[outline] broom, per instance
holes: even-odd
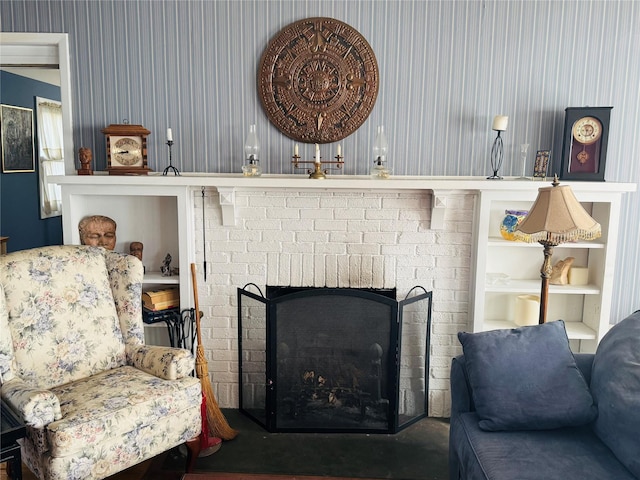
[[[195,362],[196,368],[196,375],[200,379],[202,390],[206,404],[206,416],[210,432],[215,436],[227,440],[232,440],[236,436],[238,432],[230,427],[219,407],[215,398],[209,377],[207,364],[202,343],[200,319],[196,275],[196,265],[192,262],[191,269],[194,299],[197,340],[196,358]]]

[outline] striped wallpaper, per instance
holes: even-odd
[[[92,148],[97,170],[105,167],[105,142],[100,130],[109,124],[127,121],[150,128],[149,157],[152,169],[161,170],[169,163],[164,131],[171,126],[174,135],[173,164],[183,171],[214,172],[239,172],[243,154],[242,147],[249,124],[255,123],[261,143],[263,170],[268,173],[292,173],[290,161],[294,142],[272,126],[263,111],[256,93],[256,69],[268,40],[287,24],[311,16],[335,17],[357,29],[372,45],[380,68],[380,91],[372,114],[359,130],[341,142],[345,160],[345,174],[367,174],[376,127],[384,124],[389,142],[389,160],[396,175],[488,175],[493,115],[509,115],[509,125],[504,137],[506,156],[501,174],[521,175],[520,144],[529,143],[527,170],[531,172],[536,149],[550,149],[556,163],[561,153],[564,109],[569,106],[613,106],[606,180],[640,182],[640,6],[640,2],[615,0],[548,1],[302,0],[76,0],[1,0],[1,31],[69,32],[72,61],[74,145]],[[640,193],[625,197],[619,252],[617,287],[613,303],[614,321],[640,307],[640,215]],[[322,146],[324,157],[335,155],[335,145]],[[301,145],[301,156],[312,157],[312,146]]]

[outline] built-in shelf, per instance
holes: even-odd
[[[506,240],[501,237],[490,237],[487,243],[487,246],[492,247],[507,248],[511,248],[534,247],[540,249],[543,247],[537,242],[530,243],[519,241],[512,241]],[[602,241],[594,241],[592,242],[572,242],[559,245],[553,248],[561,249],[574,248],[600,249],[606,246]]]
[[[156,284],[169,284],[180,285],[180,275],[163,276],[160,272],[146,272],[143,281],[145,285]]]
[[[598,337],[596,331],[581,322],[565,322],[567,334],[570,340],[594,340]],[[483,331],[499,329],[510,329],[516,328],[520,327],[513,322],[507,321],[488,320],[484,322]]]
[[[404,191],[408,190],[429,191],[433,196],[431,204],[431,229],[442,229],[444,225],[445,213],[449,207],[448,196],[463,191],[511,192],[515,190],[519,192],[530,192],[534,196],[540,186],[549,186],[552,181],[522,182],[515,179],[518,177],[506,177],[501,181],[488,181],[485,177],[441,176],[395,176],[382,180],[362,175],[330,175],[325,179],[311,179],[305,174],[274,175],[266,174],[259,177],[246,177],[241,174],[222,174],[182,172],[180,176],[163,175],[158,172],[137,176],[110,176],[103,172],[96,172],[90,176],[52,176],[49,182],[64,185],[116,185],[121,188],[136,187],[160,189],[166,187],[213,187],[220,193],[220,205],[223,215],[223,225],[235,226],[236,216],[236,204],[235,195],[237,191],[256,189],[263,190],[277,190],[372,191]],[[599,182],[598,192],[604,193],[636,190],[634,184],[627,184]],[[589,191],[594,182],[562,182],[571,185],[574,192]]]
[[[618,184],[619,188],[600,182],[568,182],[576,197],[587,211],[602,227],[602,236],[594,241],[566,242],[553,248],[552,265],[569,257],[573,257],[572,267],[588,268],[588,285],[549,285],[548,296],[547,321],[564,319],[573,350],[580,352],[594,352],[598,343],[610,327],[610,315],[617,241],[622,193],[635,190],[635,184]],[[516,308],[517,296],[526,294],[539,296],[541,291],[540,269],[544,260],[543,249],[540,244],[506,240],[500,236],[500,226],[506,210],[529,210],[538,193],[524,188],[510,191],[480,190],[476,204],[473,283],[471,287],[473,331],[482,331],[500,328],[516,328],[516,316],[523,313]]]
[[[487,284],[485,288],[486,292],[528,294],[539,294],[541,289],[541,279],[529,280],[517,280],[511,279],[508,284],[491,285]],[[601,289],[595,285],[549,285],[549,294],[582,295],[596,295],[600,293]]]
[[[309,179],[307,175],[264,175],[257,178],[234,174],[183,173],[179,176],[164,176],[160,173],[137,176],[110,176],[102,171],[90,176],[55,176],[50,181],[62,186],[63,224],[64,243],[79,243],[78,222],[86,214],[118,215],[118,242],[142,241],[145,245],[143,264],[151,270],[145,277],[145,285],[179,285],[181,309],[192,307],[191,277],[185,274],[195,260],[194,198],[199,197],[203,188],[216,191],[223,225],[235,226],[238,214],[237,193],[259,191],[355,193],[362,192],[398,193],[410,192],[430,196],[430,224],[424,227],[436,230],[444,228],[447,219],[453,219],[461,213],[449,211],[461,205],[456,196],[475,195],[469,314],[469,322],[473,332],[498,327],[512,328],[513,304],[518,294],[540,294],[539,270],[543,260],[543,249],[538,243],[510,242],[499,237],[499,225],[506,209],[529,209],[536,197],[539,188],[549,186],[552,181],[522,182],[510,177],[500,181],[490,181],[483,177],[451,177],[395,176],[385,180],[375,180],[368,176],[331,175],[323,180]],[[593,351],[609,326],[620,208],[622,193],[636,191],[636,184],[605,182],[561,182],[569,185],[578,199],[602,225],[603,236],[595,241],[562,244],[555,248],[556,258],[576,257],[575,265],[589,268],[589,286],[550,286],[550,320],[564,318],[571,339],[580,342],[572,347],[579,351]],[[157,271],[168,251],[183,275],[163,278]],[[512,279],[507,284],[490,284],[486,279],[487,272],[504,274]],[[116,246],[123,252],[129,246],[121,243]]]

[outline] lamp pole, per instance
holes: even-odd
[[[538,242],[544,247],[544,260],[540,272],[540,276],[542,280],[541,288],[540,301],[539,324],[542,324],[546,322],[548,299],[548,292],[549,284],[552,272],[552,265],[551,261],[554,247],[558,244],[548,241],[542,241]]]

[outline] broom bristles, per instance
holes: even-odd
[[[210,383],[207,378],[206,380],[201,379],[202,389],[207,400],[206,406],[209,429],[213,435],[223,439],[224,440],[231,440],[236,437],[238,432],[229,426],[228,422],[219,408],[217,403]]]
[[[198,345],[196,351],[196,376],[200,379],[202,391],[206,399],[206,411],[209,428],[211,434],[224,440],[232,440],[239,432],[231,428],[218,405],[209,378],[207,364],[204,354],[204,350],[202,346]]]

